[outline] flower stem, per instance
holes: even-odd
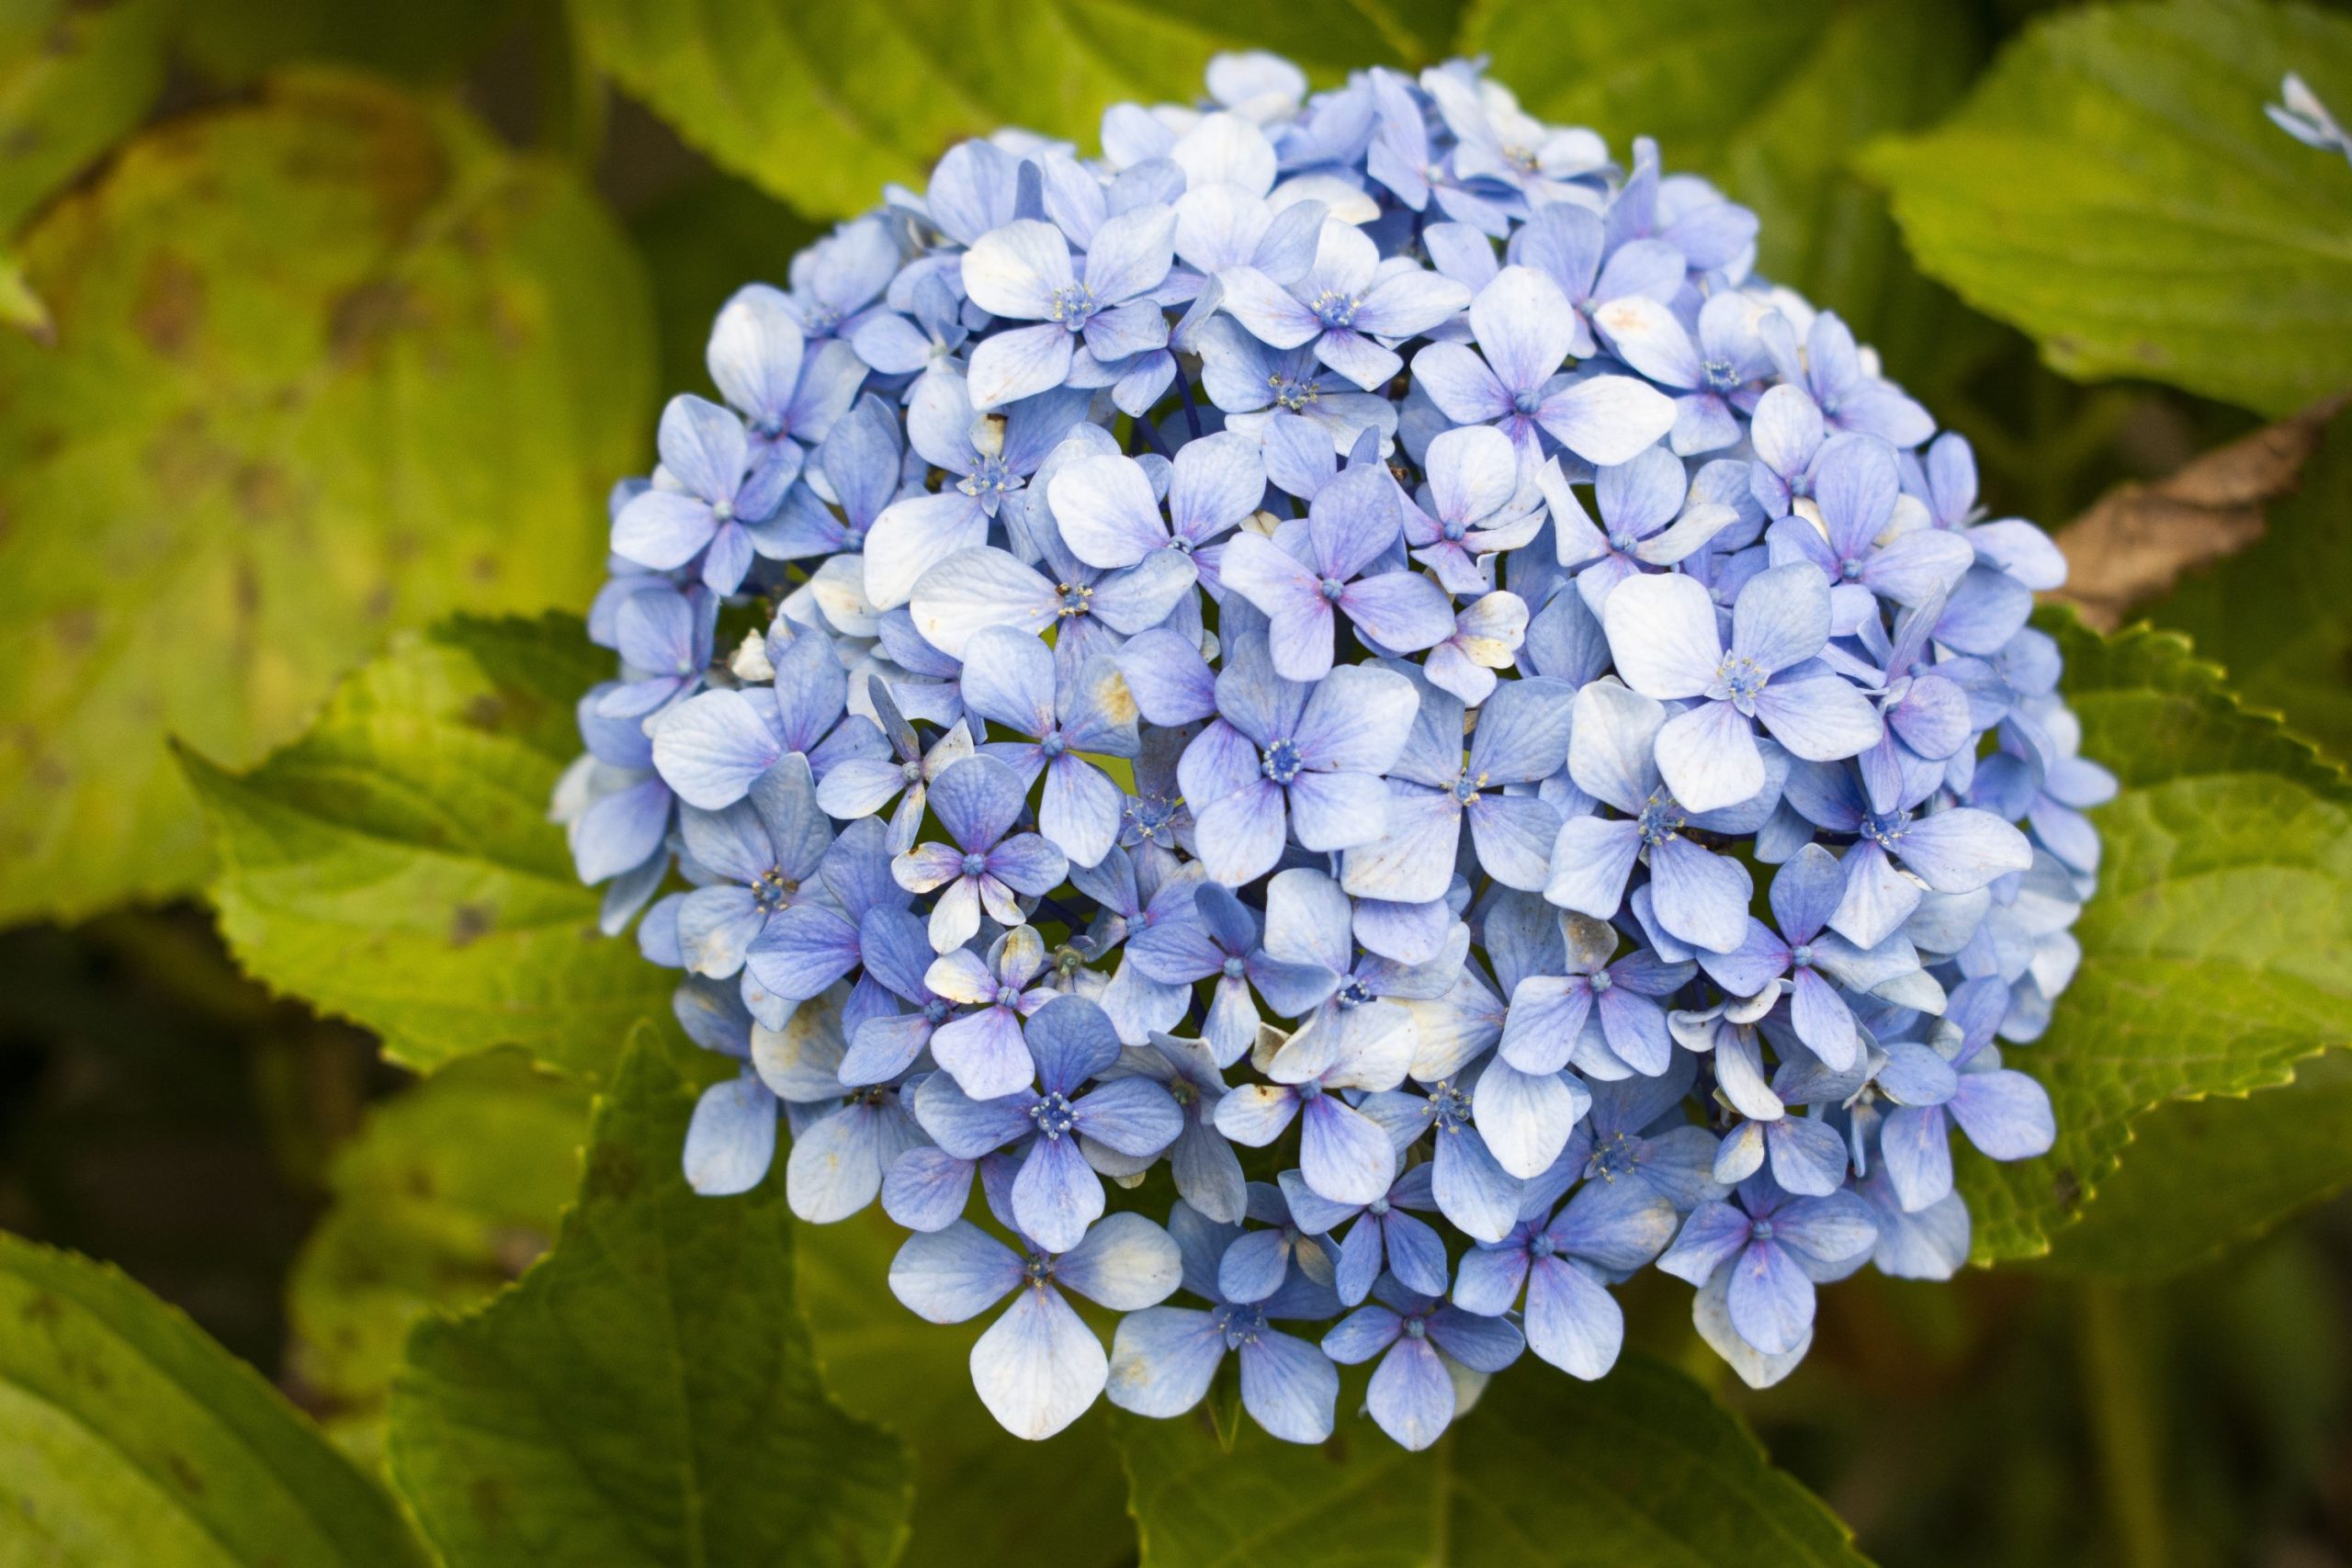
[[[2117,1561],[2124,1568],[2169,1568],[2169,1531],[2163,1495],[2161,1429],[2152,1381],[2148,1376],[2142,1322],[2116,1286],[2087,1282],[2078,1290],[2078,1328],[2086,1393]]]

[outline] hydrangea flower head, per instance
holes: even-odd
[[[1214,61],[1201,103],[1108,110],[1096,154],[1016,132],[972,143],[727,304],[711,336],[713,400],[683,392],[654,433],[651,476],[615,491],[612,576],[589,623],[616,667],[579,708],[584,751],[556,796],[579,871],[650,960],[684,971],[677,1012],[694,1040],[736,1065],[699,1103],[681,1159],[699,1192],[741,1193],[785,1156],[786,1199],[805,1222],[832,1224],[876,1202],[909,1230],[889,1288],[922,1317],[960,1323],[1005,1303],[971,1354],[979,1403],[1023,1438],[1061,1431],[1100,1396],[1145,1417],[1191,1410],[1236,1365],[1242,1409],[1275,1438],[1312,1444],[1363,1418],[1409,1449],[1435,1443],[1488,1376],[1605,1375],[1627,1332],[1617,1287],[1648,1269],[1688,1282],[1698,1332],[1752,1383],[1786,1377],[1810,1345],[1817,1289],[1858,1269],[1944,1278],[1969,1252],[1955,1160],[2033,1158],[2056,1134],[2031,1052],[2073,968],[2067,924],[2097,886],[2097,808],[2115,793],[2060,694],[2056,645],[2025,621],[2065,562],[2033,524],[1981,512],[1973,459],[1831,314],[1756,274],[1754,215],[1635,144],[1539,122],[1470,64],[1362,73],[1319,94],[1286,62],[1254,54]],[[2343,140],[2291,78],[2279,123],[2316,146]],[[1106,1344],[1067,1292],[1119,1315]]]

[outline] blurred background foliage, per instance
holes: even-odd
[[[508,1351],[657,1237],[734,1258],[799,1300],[812,1337],[695,1316],[717,1347],[778,1359],[773,1387],[683,1390],[679,1409],[602,1404],[658,1433],[711,1405],[766,1435],[767,1448],[712,1465],[707,1499],[764,1518],[711,1541],[667,1518],[614,1513],[642,1561],[1012,1562],[1050,1539],[1069,1568],[1204,1561],[1193,1496],[1129,1491],[1111,1416],[1025,1448],[980,1418],[962,1371],[970,1335],[917,1326],[887,1302],[883,1230],[792,1231],[779,1206],[650,1212],[615,1174],[674,1136],[679,1073],[703,1071],[656,1029],[615,1080],[628,1021],[665,1013],[661,976],[578,934],[594,910],[542,813],[584,675],[557,629],[445,615],[577,609],[599,573],[605,485],[647,465],[661,396],[706,387],[702,340],[721,300],[965,136],[1012,122],[1082,140],[1113,97],[1186,97],[1216,49],[1279,48],[1318,75],[1482,51],[1539,115],[1661,140],[1667,166],[1707,173],[1763,217],[1761,269],[1843,313],[1913,393],[1976,446],[1991,510],[2081,525],[2075,560],[2121,543],[2165,592],[2126,594],[2325,752],[2266,761],[2297,826],[2277,856],[2340,870],[2352,718],[2352,429],[2319,414],[2233,468],[2194,463],[2352,383],[2352,172],[2248,117],[2289,68],[2352,112],[2352,21],[2341,11],[2207,0],[2092,11],[2039,0],[1302,0],[1151,7],[1128,0],[0,0],[0,1229],[113,1263],[273,1382],[368,1473],[391,1472],[449,1562],[496,1561],[499,1540],[554,1541],[545,1561],[605,1561],[533,1510],[601,1520],[640,1456],[573,1452],[560,1498],[453,1495],[510,1457],[404,1441],[401,1411],[529,1406],[537,1372]],[[1723,1465],[1755,1464],[1733,1429],[1680,1404],[1661,1363],[1700,1378],[1883,1564],[2352,1564],[2352,1073],[2339,973],[2299,1010],[2245,1005],[2259,1067],[2167,1081],[2122,1101],[2081,1178],[2096,1202],[2030,1198],[2001,1251],[2051,1254],[1934,1287],[1862,1276],[1833,1291],[1804,1371],[1753,1394],[1698,1348],[1680,1288],[1651,1276],[1628,1290],[1627,1318],[1654,1361],[1527,1409],[1560,1470],[1611,1478],[1611,1422],[1636,1410]],[[254,1450],[318,1468],[251,1382],[111,1276],[19,1248],[27,1312],[60,1294],[213,1401]],[[2112,727],[2211,728],[2234,758],[2290,746],[2158,643],[2091,655],[2076,679],[2171,700],[2111,705]],[[67,1448],[0,1434],[0,1561],[177,1561],[168,1534],[83,1537],[33,1508],[37,1475],[69,1493]],[[1328,1535],[1295,1561],[1523,1562],[1452,1515],[1440,1474],[1436,1520],[1370,1518],[1361,1553]],[[402,1560],[415,1549],[372,1490],[357,1504],[285,1502],[297,1560]],[[1252,1453],[1251,1463],[1353,1464],[1351,1487],[1430,1494],[1418,1461]],[[778,1472],[814,1454],[848,1477],[831,1499],[775,1513]],[[410,1329],[514,1281],[562,1231],[557,1263],[457,1328]],[[1470,1426],[1451,1465],[1510,1465],[1491,1437],[1534,1393]],[[913,1512],[900,1533],[901,1461],[869,1422],[911,1440]],[[388,908],[369,880],[401,854],[407,901]],[[2178,1003],[2192,1055],[2221,1001]],[[45,1375],[0,1348],[0,1394]],[[2312,894],[2348,918],[2342,877]]]

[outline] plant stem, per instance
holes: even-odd
[[[2087,1282],[2079,1289],[2078,1335],[2085,1387],[2117,1562],[2124,1568],[2169,1568],[2169,1530],[2165,1512],[2159,1417],[2138,1319],[2116,1286]]]

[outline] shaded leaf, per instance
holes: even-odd
[[[19,1563],[219,1565],[421,1565],[425,1559],[390,1502],[256,1373],[114,1268],[0,1234],[0,1557]]]
[[[2067,698],[2083,723],[2082,751],[2118,773],[2123,793],[2095,815],[2104,840],[2099,891],[2075,925],[2084,960],[2041,1041],[2011,1050],[2008,1062],[2036,1076],[2051,1092],[2059,1134],[2051,1155],[2008,1166],[1968,1156],[1960,1179],[1974,1219],[1977,1260],[2038,1255],[2127,1158],[2132,1120],[2162,1102],[2236,1094],[2287,1081],[2299,1059],[2352,1038],[2352,784],[2271,716],[2244,706],[2180,637],[2140,627],[2104,640],[2064,615],[2049,618],[2065,653]]]
[[[319,60],[355,64],[412,81],[437,82],[455,77],[512,20],[518,7],[514,0],[402,0],[394,5],[357,5],[351,0],[177,0],[185,14],[178,42],[193,65],[216,79],[241,83],[292,61]],[[548,16],[540,26],[560,27],[560,18]]]
[[[2333,1049],[2297,1064],[2292,1083],[2240,1098],[2222,1097],[2160,1107],[2132,1122],[2131,1145],[2080,1224],[2063,1233],[2053,1251],[2052,1263],[2068,1270],[2143,1278],[2171,1275],[2214,1258],[2264,1234],[2289,1216],[2352,1183],[2352,1053]]]
[[[553,164],[514,158],[460,115],[341,77],[284,79],[257,101],[167,124],[135,141],[95,187],[52,208],[24,242],[26,278],[55,316],[56,349],[0,333],[0,577],[11,585],[0,633],[0,920],[190,889],[206,865],[201,825],[163,739],[174,734],[226,766],[244,766],[294,734],[343,673],[373,654],[395,627],[451,612],[585,602],[604,562],[603,494],[613,475],[641,463],[651,344],[638,266],[591,197]]]
[[[0,240],[5,240],[20,221],[143,119],[164,81],[165,35],[173,6],[165,0],[115,0],[110,4],[78,4],[69,0],[21,0],[0,10]]]
[[[1296,1568],[1498,1568],[1540,1561],[1550,1568],[1650,1568],[1653,1564],[1863,1565],[1849,1533],[1821,1503],[1769,1461],[1753,1437],[1695,1382],[1664,1363],[1632,1354],[1600,1382],[1585,1384],[1532,1363],[1515,1367],[1489,1383],[1476,1408],[1431,1450],[1410,1455],[1344,1406],[1338,1436],[1317,1449],[1280,1443],[1247,1424],[1233,1453],[1223,1453],[1202,1412],[1166,1422],[1123,1416],[1118,1425],[1146,1568],[1233,1568],[1264,1562]]]
[[[338,1151],[327,1178],[334,1203],[310,1235],[288,1284],[291,1371],[332,1413],[331,1430],[348,1450],[371,1452],[380,1446],[380,1408],[413,1325],[431,1312],[469,1308],[514,1279],[548,1245],[578,1180],[578,1155],[587,1130],[588,1094],[569,1079],[536,1070],[518,1054],[500,1052],[458,1061],[372,1107],[359,1134]]]
[[[514,1043],[551,1066],[598,1074],[634,1020],[667,1016],[673,976],[642,960],[633,942],[598,933],[598,892],[579,885],[561,831],[546,819],[551,790],[578,750],[572,705],[610,665],[575,617],[552,615],[535,621],[458,618],[424,634],[409,634],[345,683],[307,735],[242,777],[190,754],[187,771],[205,806],[221,869],[210,894],[238,962],[261,980],[377,1031],[389,1057],[422,1070],[469,1052]]]
[[[2170,4],[2072,9],[2039,20],[2006,51],[1958,115],[1928,134],[1874,148],[1864,161],[1886,185],[1915,258],[1973,304],[2033,335],[2052,367],[2078,378],[2138,376],[2282,416],[2352,382],[2352,165],[2291,140],[2264,116],[2288,70],[2300,71],[2327,102],[2352,103],[2352,21],[2314,9],[2243,0],[2179,0]]]
[[[877,1564],[888,1562],[904,1534],[908,1460],[895,1438],[845,1413],[824,1390],[794,1297],[796,1229],[784,1202],[780,1171],[752,1193],[723,1199],[695,1195],[680,1173],[680,1153],[695,1099],[649,1026],[639,1028],[596,1110],[582,1183],[553,1250],[513,1289],[469,1316],[421,1325],[391,1398],[390,1451],[398,1485],[450,1568],[525,1561],[543,1564]]]
[[[1304,0],[1273,7],[1225,0],[1172,10],[1125,0],[985,0],[978,4],[908,0],[888,6],[823,4],[821,0],[714,0],[686,8],[658,0],[578,0],[571,10],[592,59],[714,161],[814,214],[845,215],[875,206],[887,181],[922,183],[932,164],[956,141],[1012,125],[1092,144],[1102,108],[1122,99],[1194,101],[1207,58],[1224,48],[1272,48],[1309,66],[1338,70],[1442,55],[1454,7],[1446,0]]]
[[[971,1346],[997,1314],[986,1312],[968,1325],[944,1327],[918,1319],[897,1301],[888,1283],[888,1263],[907,1235],[870,1210],[838,1224],[803,1227],[797,1232],[798,1292],[829,1384],[854,1415],[897,1431],[913,1450],[915,1484],[910,1534],[898,1568],[957,1568],[1020,1561],[1050,1538],[1055,1568],[1122,1568],[1135,1560],[1135,1531],[1125,1510],[1125,1490],[1105,1407],[1097,1406],[1070,1427],[1042,1442],[1028,1442],[1006,1433],[978,1403],[967,1363]]]

